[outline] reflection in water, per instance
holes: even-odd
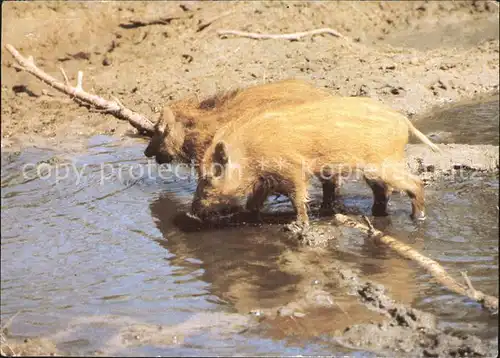
[[[277,226],[266,229],[256,226],[232,227],[221,230],[212,230],[182,233],[174,224],[175,213],[175,204],[168,195],[164,195],[150,204],[151,213],[158,228],[162,233],[164,239],[157,241],[174,255],[170,260],[172,265],[190,267],[195,270],[203,269],[201,280],[210,283],[210,291],[217,297],[236,305],[237,311],[247,313],[255,307],[246,302],[266,304],[266,298],[272,306],[272,300],[286,300],[287,293],[297,281],[297,277],[279,271],[276,261],[282,251],[286,249],[285,236]],[[230,290],[228,287],[236,283],[241,285],[240,290]],[[246,293],[241,291],[246,284],[253,288]],[[237,295],[239,299],[233,299],[231,295]]]
[[[404,303],[411,303],[415,297],[415,271],[399,258],[389,257],[387,251],[372,244],[369,240],[365,240],[354,230],[335,230],[336,246],[344,246],[353,239],[359,241],[358,256],[346,251],[300,247],[281,230],[281,226],[264,224],[255,226],[245,225],[192,232],[181,232],[175,225],[175,204],[169,195],[163,195],[149,205],[158,228],[162,233],[165,239],[157,241],[174,255],[170,260],[172,265],[181,265],[190,270],[202,270],[201,279],[210,284],[210,293],[243,314],[258,310],[277,312],[284,306],[291,307],[299,306],[301,311],[307,311],[307,319],[290,323],[291,317],[280,317],[267,323],[266,335],[278,340],[293,336],[297,340],[332,334],[337,330],[342,331],[349,325],[380,320],[381,316],[369,310],[351,297],[337,282],[332,272],[337,266],[331,265],[341,259],[345,267],[357,271],[361,276],[376,280],[390,288],[393,297]],[[375,225],[380,228],[390,227],[390,219],[374,220]],[[272,214],[266,218],[274,218],[275,210],[271,207]],[[368,196],[364,199],[370,201],[372,197]]]

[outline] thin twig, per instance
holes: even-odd
[[[461,271],[461,275],[463,276],[464,280],[466,283],[466,284],[471,292],[475,291],[474,290],[474,289],[470,280],[466,272],[465,271]]]
[[[13,316],[9,318],[5,324],[0,328],[0,332],[4,332],[4,330],[8,328],[12,323],[14,319],[22,310],[18,310]]]
[[[334,302],[332,301],[330,297],[327,297],[328,302],[332,305],[336,305],[341,311],[342,312],[349,318],[347,319],[351,319],[351,317],[348,313],[348,312],[343,309],[336,301]]]
[[[76,90],[81,91],[83,91],[83,86],[82,88],[83,82],[83,73],[82,71],[78,71],[77,79],[77,83]]]
[[[66,85],[69,86],[70,86],[69,80],[63,68],[64,67],[59,67],[60,70],[62,74]]]
[[[373,229],[347,216],[340,214],[335,214],[336,221],[347,226],[356,228],[368,234],[379,242],[389,247],[405,258],[413,261],[426,270],[439,282],[451,291],[468,297],[480,303],[494,314],[498,314],[498,298],[493,296],[488,295],[478,290],[474,289],[467,276],[466,282],[469,288],[459,283],[447,273],[443,267],[437,262],[424,256],[414,249],[391,236],[385,234],[377,229]]]
[[[375,229],[372,224],[370,220],[369,220],[367,216],[363,215],[362,217],[368,226],[370,230],[370,236],[374,235]]]
[[[108,101],[96,95],[85,92],[82,88],[83,72],[79,70],[78,75],[77,86],[73,87],[67,84],[66,85],[44,72],[35,65],[31,56],[27,60],[11,45],[7,43],[6,48],[25,71],[30,73],[50,86],[66,94],[76,101],[84,102],[99,109],[103,110],[119,119],[126,120],[134,127],[140,131],[150,136],[153,134],[154,126],[152,122],[142,114],[133,111],[125,107],[118,101]]]
[[[124,106],[118,98],[114,96],[111,96],[112,98],[121,108],[125,108]]]
[[[226,37],[227,35],[231,35],[250,38],[255,39],[278,39],[297,40],[303,37],[308,36],[320,34],[329,34],[336,37],[343,38],[347,38],[337,31],[333,29],[329,28],[321,28],[318,29],[302,32],[291,33],[287,34],[274,34],[258,33],[248,32],[233,30],[220,30],[217,32],[220,37]]]

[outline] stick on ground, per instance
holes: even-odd
[[[96,95],[88,93],[82,89],[83,74],[82,70],[78,72],[78,82],[76,87],[70,86],[68,82],[67,77],[61,68],[66,84],[64,84],[40,69],[36,66],[32,58],[25,58],[11,45],[7,43],[6,48],[12,55],[21,67],[20,69],[25,70],[50,86],[61,92],[66,94],[76,101],[83,102],[112,115],[119,119],[126,120],[135,128],[149,136],[153,135],[154,127],[152,122],[143,115],[133,111],[125,107],[118,100],[110,101],[106,100]]]
[[[340,38],[346,38],[336,30],[329,28],[322,28],[318,29],[302,32],[291,33],[287,34],[270,34],[260,33],[246,32],[234,30],[220,30],[217,32],[220,37],[227,37],[227,35],[232,35],[241,37],[245,37],[255,39],[278,39],[297,40],[305,36],[309,36],[326,33]]]
[[[340,214],[336,214],[335,219],[340,223],[347,226],[356,228],[365,233],[369,234],[373,239],[386,245],[403,257],[414,261],[420,266],[430,273],[437,281],[453,292],[466,296],[480,303],[494,314],[498,313],[498,298],[484,293],[473,288],[471,283],[467,276],[463,274],[467,285],[460,284],[448,274],[440,264],[435,261],[424,256],[414,249],[394,238],[374,228],[363,224],[347,216]],[[369,222],[368,218],[364,219]]]

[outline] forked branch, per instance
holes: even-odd
[[[424,256],[409,246],[401,242],[392,236],[386,235],[382,232],[374,228],[366,217],[364,218],[368,225],[363,224],[347,216],[340,214],[336,214],[335,219],[340,223],[347,226],[356,228],[367,234],[373,239],[388,246],[404,258],[414,261],[428,272],[440,283],[453,292],[466,296],[480,303],[494,314],[498,313],[498,298],[493,296],[488,295],[478,290],[474,289],[466,274],[462,273],[465,279],[466,285],[461,284],[451,277],[440,264],[433,260]]]
[[[96,95],[88,93],[82,89],[83,76],[83,72],[79,70],[77,86],[73,87],[70,85],[66,75],[61,67],[64,78],[65,84],[64,84],[40,69],[35,64],[32,57],[28,58],[23,57],[12,45],[7,44],[5,48],[9,51],[20,66],[20,69],[28,72],[55,89],[69,96],[76,101],[83,102],[88,104],[104,112],[112,115],[119,119],[126,120],[135,128],[147,135],[151,136],[155,127],[152,122],[142,114],[133,111],[125,107],[117,100],[110,101]]]

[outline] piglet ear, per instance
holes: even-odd
[[[156,124],[155,125],[155,129],[157,133],[163,134],[166,132],[168,133],[172,127],[175,122],[175,117],[171,109],[167,106],[165,106],[162,110],[162,111]]]
[[[161,121],[166,124],[174,124],[175,122],[175,116],[169,106],[165,106],[162,111],[160,118],[160,122]]]
[[[224,166],[228,163],[228,157],[227,150],[226,146],[224,142],[218,142],[215,147],[214,152],[214,162],[215,162]]]

